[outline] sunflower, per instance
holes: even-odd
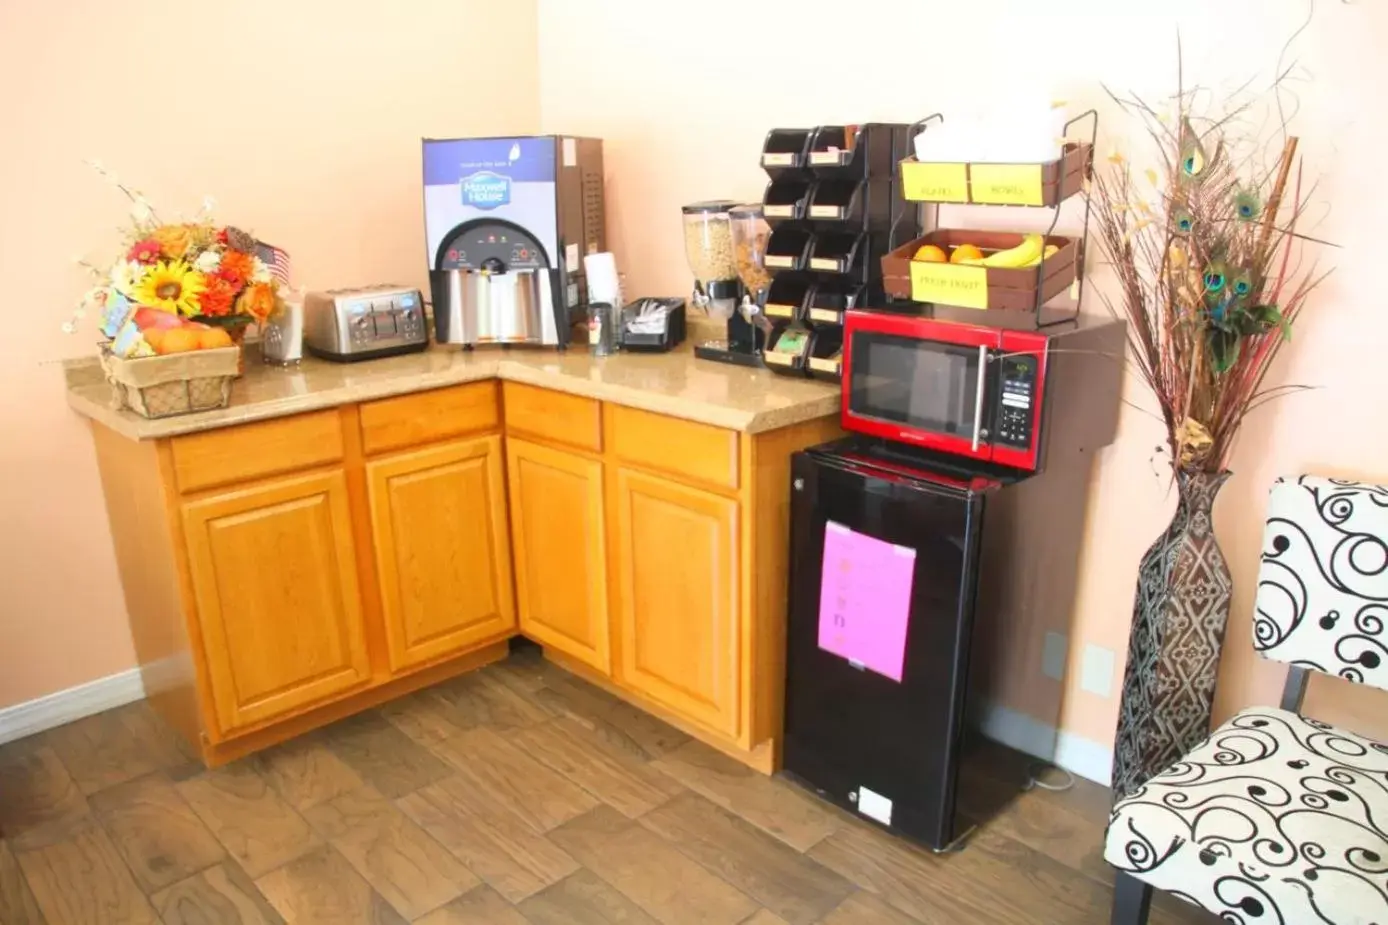
[[[202,274],[190,268],[188,264],[180,260],[160,262],[150,269],[133,293],[138,304],[165,311],[190,316],[200,312],[199,296],[206,289],[206,281]]]

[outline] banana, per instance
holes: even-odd
[[[1042,254],[1038,256],[1028,263],[1023,265],[1023,267],[1030,268],[1038,265],[1055,254],[1060,249],[1057,245],[1046,245]]]
[[[1011,268],[1024,267],[1031,261],[1042,256],[1044,245],[1044,238],[1038,234],[1026,234],[1023,239],[1022,243],[1013,248],[996,252],[984,258],[982,262],[983,266],[995,268]]]

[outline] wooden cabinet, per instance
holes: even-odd
[[[398,671],[454,654],[514,628],[516,622],[512,591],[511,561],[500,436],[496,435],[444,443],[376,459],[366,464],[373,544],[379,581],[387,651],[391,671]]]
[[[535,640],[579,660],[605,674],[610,673],[602,462],[595,459],[507,436],[508,477],[520,630]]]
[[[364,636],[346,479],[342,470],[328,470],[230,490],[183,504],[182,515],[191,583],[201,629],[215,714],[223,733],[276,717],[287,715],[369,681],[370,667]]]
[[[734,739],[741,735],[741,629],[738,571],[738,506],[737,501],[620,466],[615,473],[617,521],[614,553],[620,578],[618,627],[620,659],[617,681],[713,731]]]
[[[762,771],[774,771],[781,727],[790,453],[839,433],[830,415],[755,434],[518,382],[485,380],[260,421],[138,441],[98,423],[94,435],[132,633],[149,702],[212,765],[221,764],[503,657],[516,629],[543,645],[560,665]]]

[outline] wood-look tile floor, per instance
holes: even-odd
[[[651,717],[551,666],[530,651],[218,770],[202,770],[144,703],[133,704],[0,747],[0,925],[117,925],[121,923],[422,923],[426,925],[870,925],[971,925],[975,923],[1106,923],[1113,877],[1100,855],[1108,791],[1080,780],[1069,792],[1030,791],[1013,799],[956,854],[935,855],[915,849],[783,782],[756,774]],[[1214,922],[1214,918],[1162,896],[1151,919],[1158,925]],[[1018,784],[1001,774],[995,788],[1005,798]]]

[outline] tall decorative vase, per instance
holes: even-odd
[[[1215,496],[1230,474],[1177,470],[1179,500],[1173,520],[1144,555],[1140,563],[1114,756],[1112,788],[1116,799],[1135,790],[1155,774],[1177,761],[1208,735],[1215,684],[1232,594],[1231,574],[1213,532],[1212,511]]]

